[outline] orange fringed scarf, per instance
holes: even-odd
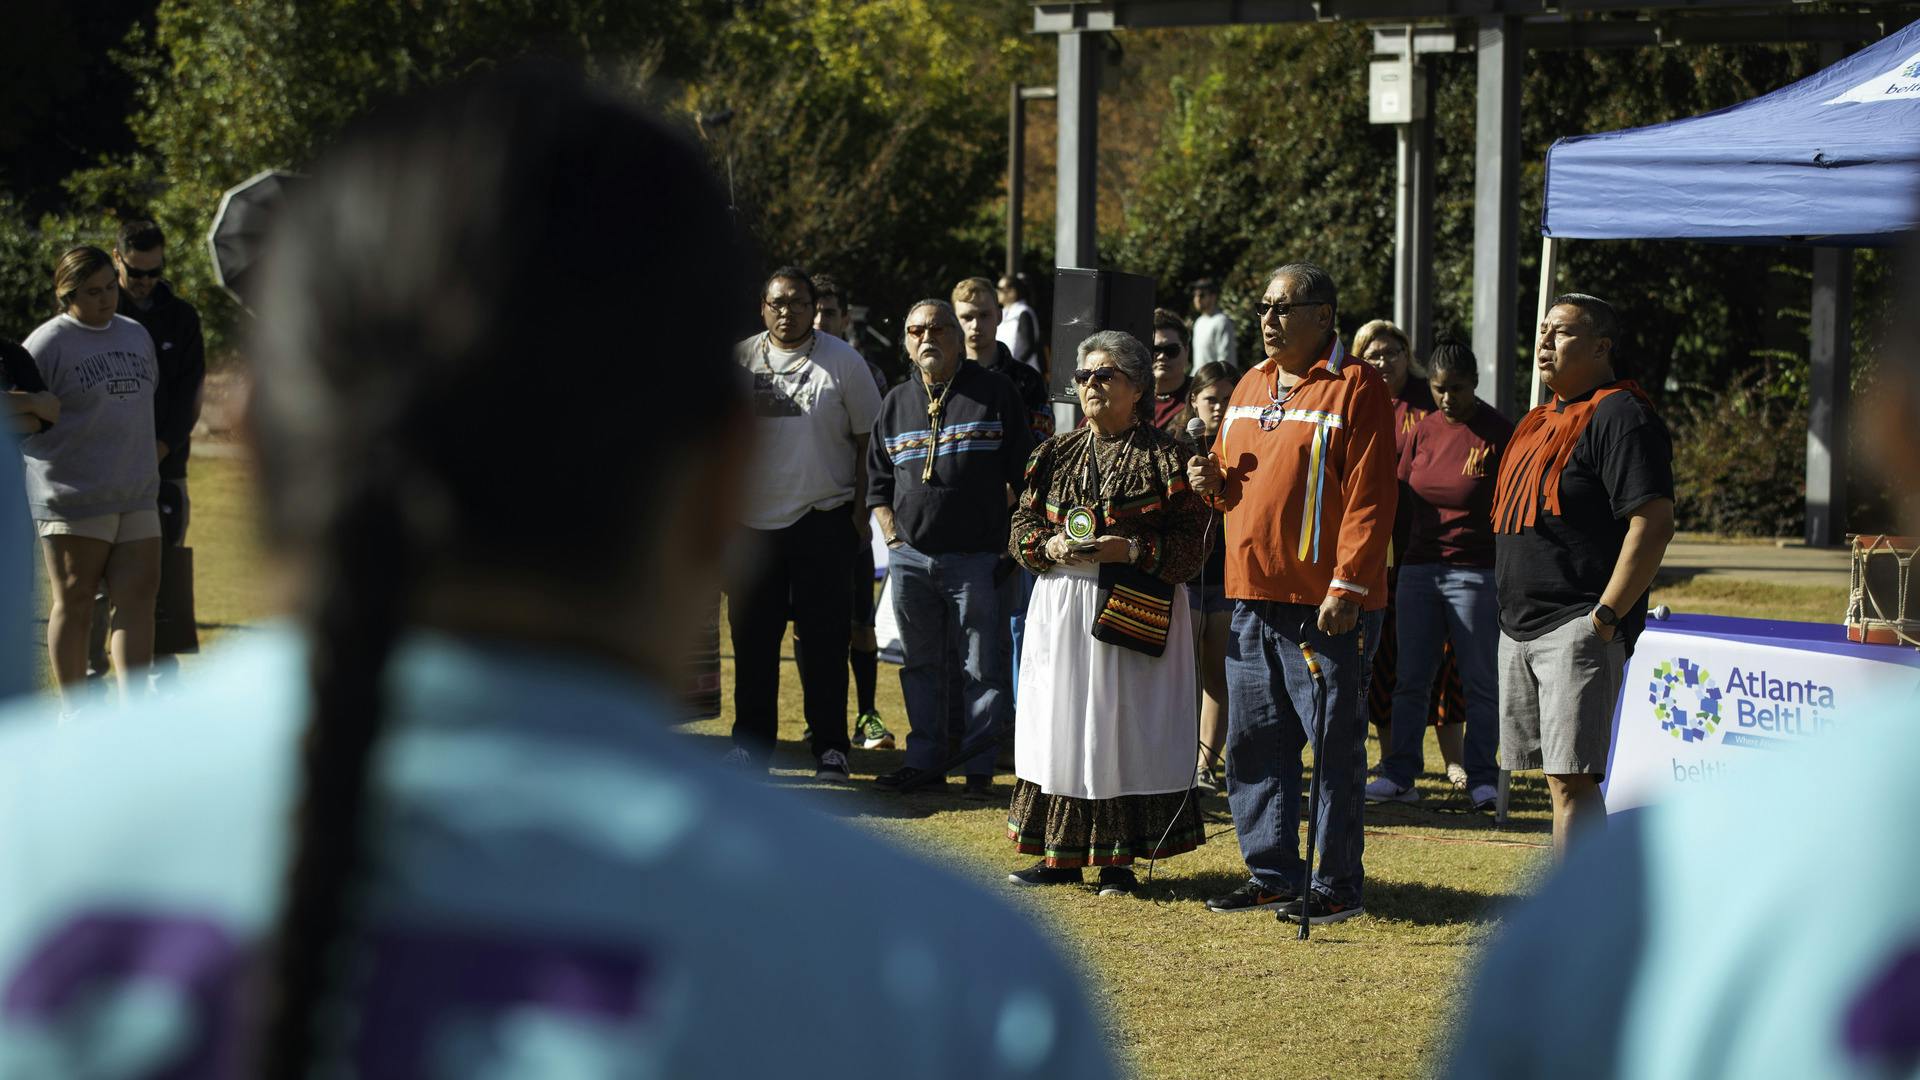
[[[1612,393],[1627,392],[1651,404],[1645,392],[1632,380],[1622,380],[1598,389],[1586,400],[1557,410],[1550,405],[1534,408],[1518,424],[1505,451],[1497,477],[1494,510],[1494,532],[1516,534],[1523,528],[1535,525],[1541,506],[1555,516],[1561,515],[1560,486],[1561,473],[1600,402]]]

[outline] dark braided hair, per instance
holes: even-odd
[[[1462,341],[1449,335],[1443,335],[1427,357],[1427,365],[1430,375],[1436,377],[1444,373],[1454,374],[1476,385],[1479,379],[1478,361],[1468,345]]]
[[[696,319],[676,333],[676,355],[697,360],[647,368],[648,395],[675,404],[635,420],[644,340],[610,293],[663,294],[696,280],[700,296],[741,296],[751,285],[721,196],[693,149],[641,114],[558,70],[519,68],[390,105],[358,124],[289,203],[272,242],[254,345],[256,387],[251,403],[269,541],[308,569],[302,610],[310,641],[312,715],[302,748],[303,783],[254,1057],[254,1073],[273,1078],[301,1077],[340,1055],[350,1001],[359,886],[385,714],[383,688],[389,659],[422,600],[422,580],[510,579],[563,590],[571,598],[623,573],[648,551],[662,476],[735,413],[725,319]],[[568,387],[564,415],[534,414],[528,387]],[[528,492],[568,509],[568,530],[527,509]],[[615,280],[606,251],[641,254]],[[554,313],[554,296],[577,309]]]

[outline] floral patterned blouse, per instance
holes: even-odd
[[[1143,422],[1116,436],[1102,436],[1089,426],[1049,438],[1034,450],[1025,469],[1025,486],[1013,514],[1009,553],[1030,571],[1043,575],[1056,564],[1043,553],[1046,540],[1064,529],[1068,513],[1077,506],[1092,510],[1099,521],[1095,533],[1137,539],[1140,546],[1139,569],[1172,583],[1186,583],[1197,574],[1207,556],[1210,509],[1186,484],[1187,448],[1178,438]],[[1087,454],[1094,454],[1093,469],[1088,469]]]

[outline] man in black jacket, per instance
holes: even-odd
[[[1046,378],[1030,365],[1016,361],[1007,345],[995,337],[1003,316],[994,284],[984,277],[971,277],[958,282],[952,292],[953,305],[962,330],[964,345],[969,360],[1012,381],[1027,411],[1030,435],[1035,446],[1055,433],[1052,406]],[[1034,583],[1033,575],[1009,559],[1001,569],[998,597],[1007,626],[1001,642],[1009,657],[1010,682],[1017,692],[1025,619]]]
[[[152,337],[159,369],[154,395],[156,452],[161,482],[160,506],[164,545],[168,548],[184,547],[189,515],[187,472],[191,433],[198,420],[205,372],[204,344],[199,313],[190,303],[176,296],[163,279],[166,262],[165,236],[152,220],[132,220],[123,224],[113,253],[120,284],[118,313],[140,323]],[[156,607],[156,624],[161,627],[191,619],[191,596],[180,596],[181,588],[191,590],[190,576],[170,583],[165,578],[168,559],[163,558],[163,575]],[[156,632],[155,674],[167,675],[178,669],[172,653],[193,643],[190,624],[171,632]],[[96,634],[105,620],[96,617]]]
[[[961,681],[966,733],[969,739],[1004,727],[1011,717],[1012,695],[994,570],[1007,551],[1010,494],[1021,481],[1032,444],[1025,407],[1011,382],[964,359],[959,322],[950,304],[934,298],[913,305],[904,323],[904,337],[916,376],[888,392],[869,443],[868,504],[888,546],[894,608],[905,655],[901,676],[909,723],[905,767],[878,779],[881,786],[944,786],[945,776],[919,782],[947,756],[949,641],[957,634],[965,676]],[[990,749],[964,764],[967,795],[990,798],[994,755]]]

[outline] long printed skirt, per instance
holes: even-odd
[[[1020,853],[1040,856],[1048,867],[1067,868],[1132,864],[1136,859],[1165,858],[1193,850],[1205,841],[1198,791],[1124,796],[1095,800],[1048,795],[1031,781],[1017,780],[1009,812],[1008,833]]]

